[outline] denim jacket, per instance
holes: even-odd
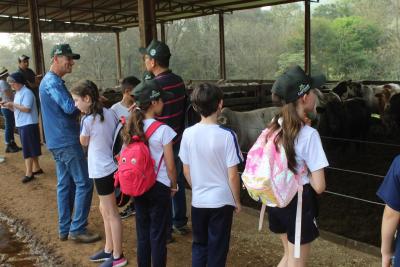
[[[79,114],[79,110],[75,107],[74,102],[70,93],[67,89],[62,79],[52,71],[48,71],[39,85],[39,92],[41,104],[41,109],[46,142],[48,149],[54,149],[61,148],[76,144],[79,144],[79,124],[77,117]]]

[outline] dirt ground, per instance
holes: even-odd
[[[33,237],[41,242],[59,261],[59,266],[97,266],[88,261],[88,256],[102,247],[104,243],[101,241],[94,244],[77,244],[71,241],[62,242],[58,240],[55,164],[49,152],[43,147],[44,154],[40,159],[41,166],[45,174],[37,177],[37,179],[27,184],[22,184],[21,179],[24,174],[24,168],[22,153],[6,154],[6,161],[0,164],[0,190],[1,196],[0,211],[19,220],[23,225],[33,233]],[[259,267],[276,266],[280,259],[282,250],[278,237],[270,234],[266,224],[260,234],[257,230],[258,220],[257,213],[249,208],[245,208],[243,212],[234,217],[231,243],[227,266],[246,266]],[[312,244],[311,256],[309,262],[309,266],[379,266],[381,261],[378,257],[339,245],[321,238]],[[174,235],[176,241],[168,246],[168,266],[184,267],[191,266],[191,235],[184,236]],[[123,220],[124,252],[130,262],[129,266],[136,266],[136,237],[134,216]],[[90,216],[89,230],[99,232],[103,235],[102,221],[98,207],[98,198],[94,192]],[[4,145],[0,144],[0,151],[4,151]],[[0,140],[3,140],[3,133],[0,131]]]

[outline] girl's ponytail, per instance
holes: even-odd
[[[144,130],[144,125],[145,113],[147,110],[151,105],[151,103],[144,103],[146,104],[141,104],[140,107],[136,108],[132,111],[128,121],[124,128],[122,132],[123,141],[125,145],[127,145],[133,142],[132,137],[133,136],[138,136],[140,140],[146,143],[147,143],[147,141]]]

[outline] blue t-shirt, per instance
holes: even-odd
[[[400,212],[400,155],[398,155],[393,161],[388,172],[385,177],[383,182],[377,191],[377,195],[391,208],[399,212]],[[394,266],[400,266],[400,235],[398,234],[396,238],[395,258],[395,262]],[[398,233],[400,229],[398,226]]]
[[[20,127],[32,124],[37,124],[38,122],[38,115],[35,97],[31,90],[30,90],[25,86],[24,85],[21,89],[16,92],[14,99],[14,103],[25,107],[30,109],[30,112],[23,112],[17,108],[14,108],[15,123],[17,127]]]

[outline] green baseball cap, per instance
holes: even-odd
[[[156,59],[169,59],[171,55],[169,47],[163,42],[156,40],[152,40],[148,47],[146,48],[143,47],[139,48],[139,52],[144,55],[148,55],[152,58]]]
[[[153,79],[154,80],[144,80],[134,88],[132,95],[135,99],[136,103],[140,105],[141,104],[150,102],[157,99],[162,98],[163,101],[166,101],[172,99],[174,95],[170,92],[167,92],[161,89],[161,88],[157,81]]]
[[[58,44],[54,45],[51,51],[50,56],[52,58],[55,56],[67,56],[77,60],[80,59],[80,54],[77,54],[73,53],[71,48],[69,44]]]
[[[323,74],[312,76],[307,75],[304,71],[300,66],[296,65],[287,69],[283,74],[279,76],[273,85],[271,91],[277,95],[287,103],[293,102],[305,94],[310,90],[322,86],[326,82],[326,78]]]

